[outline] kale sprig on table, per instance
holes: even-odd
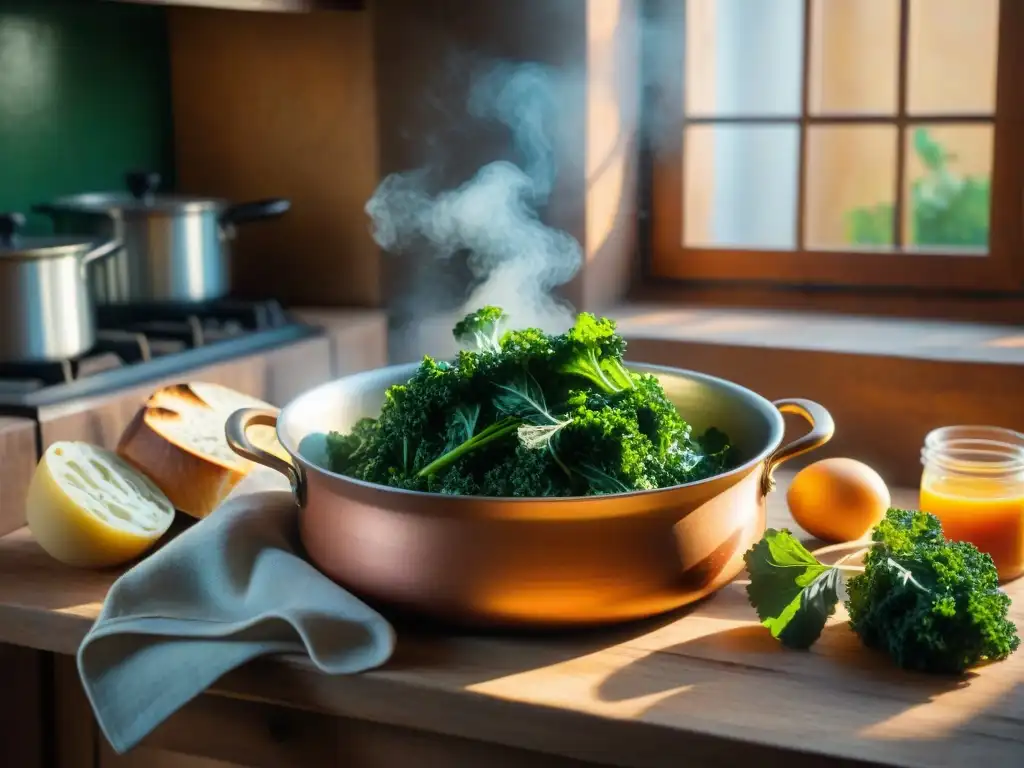
[[[763,625],[787,648],[807,649],[817,641],[840,600],[840,586],[845,573],[856,573],[846,580],[848,624],[866,647],[886,652],[899,667],[927,672],[958,673],[984,661],[1002,661],[1021,645],[1015,624],[1009,619],[1010,597],[1000,589],[993,559],[968,542],[946,540],[938,518],[926,512],[891,508],[872,532],[862,566],[823,564],[787,530],[770,529],[744,556],[749,575],[747,594]]]
[[[506,314],[498,307],[485,307],[461,319],[452,332],[465,348],[451,362],[425,358],[408,382],[388,388],[379,417],[361,419],[349,434],[330,433],[327,440],[330,470],[362,480],[399,488],[456,495],[539,497],[580,496],[662,488],[712,476],[735,466],[739,458],[726,435],[713,427],[697,436],[666,396],[656,376],[628,371],[623,362],[626,344],[611,320],[580,313],[572,329],[553,336],[535,328],[505,330]]]

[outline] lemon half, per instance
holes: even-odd
[[[111,451],[82,442],[61,441],[50,445],[36,467],[28,492],[26,514],[29,529],[42,548],[55,559],[75,567],[102,567],[122,564],[136,558],[152,547],[174,522],[174,506],[153,482]]]

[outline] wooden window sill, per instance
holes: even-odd
[[[792,311],[727,309],[680,305],[626,303],[605,314],[615,318],[629,343],[629,359],[697,370],[730,379],[773,400],[784,397],[805,397],[823,404],[836,420],[836,434],[828,445],[805,458],[805,462],[833,454],[862,459],[876,468],[888,482],[915,487],[920,477],[919,451],[927,431],[948,424],[990,424],[1024,431],[1024,410],[1020,406],[1020,392],[1024,390],[1024,327],[948,321],[865,317]],[[790,423],[794,430],[805,429],[795,420]]]
[[[848,354],[881,355],[952,362],[1001,363],[1024,365],[1024,327],[970,322],[857,316],[797,311],[702,307],[686,305],[630,302],[616,307],[607,314],[616,319],[622,331],[628,338],[775,348]]]

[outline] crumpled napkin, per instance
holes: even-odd
[[[265,476],[242,482],[230,500],[122,575],[111,587],[99,617],[79,647],[77,661],[81,680],[101,729],[115,751],[122,754],[132,748],[162,722],[228,672],[257,657],[281,653],[304,654],[326,674],[358,673],[384,664],[394,651],[394,630],[381,615],[330,580],[304,559],[297,529],[297,508],[289,491],[252,489],[267,486]]]

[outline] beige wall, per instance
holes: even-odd
[[[545,219],[582,243],[586,266],[564,292],[579,309],[613,304],[626,290],[635,251],[636,160],[639,61],[638,0],[435,0],[374,0],[368,12],[324,12],[309,14],[248,14],[177,8],[170,11],[177,173],[183,190],[231,197],[285,195],[295,202],[285,219],[243,229],[237,247],[235,284],[243,295],[275,295],[297,304],[392,306],[405,291],[434,291],[442,270],[436,263],[422,270],[415,261],[383,258],[372,240],[364,206],[384,176],[444,161],[439,186],[453,186],[486,163],[508,154],[507,132],[468,119],[467,88],[474,61],[486,57],[547,63],[570,75],[563,108],[568,118],[556,140],[559,170]]]
[[[696,127],[687,132],[684,144],[684,225],[686,243],[705,244],[711,242],[714,192],[714,129],[710,127]],[[690,65],[685,73],[686,91],[695,103],[712,106],[715,98],[715,60],[714,31],[716,22],[714,2],[692,2],[688,7],[686,31],[686,44]]]
[[[371,16],[364,12],[326,12],[307,14],[250,13],[193,8],[170,8],[169,13],[176,162],[179,185],[184,191],[233,199],[280,196],[292,199],[292,210],[279,220],[240,227],[234,255],[233,284],[240,294],[257,297],[272,296],[298,304],[380,306],[382,292],[378,252],[370,236],[362,208],[379,181],[377,120]]]
[[[582,274],[581,308],[598,311],[614,304],[623,297],[636,272],[638,128],[640,92],[639,10],[637,0],[587,0],[587,101],[585,191],[585,267]]]
[[[485,62],[502,59],[550,64],[565,73],[575,73],[560,90],[563,112],[579,121],[561,126],[561,135],[552,138],[559,170],[544,218],[547,224],[567,232],[583,244],[586,236],[584,188],[586,148],[586,19],[578,0],[475,0],[471,4],[461,0],[379,0],[374,6],[374,43],[380,130],[380,176],[431,166],[436,189],[450,189],[470,178],[476,170],[493,161],[512,156],[508,132],[501,126],[471,119],[466,108],[471,79]],[[413,254],[385,257],[384,294],[400,318],[412,321],[427,313],[454,311],[463,292],[456,288],[470,278],[458,259],[442,261]],[[582,302],[582,279],[564,287],[563,293],[577,306]],[[445,338],[450,338],[448,321],[443,321]]]

